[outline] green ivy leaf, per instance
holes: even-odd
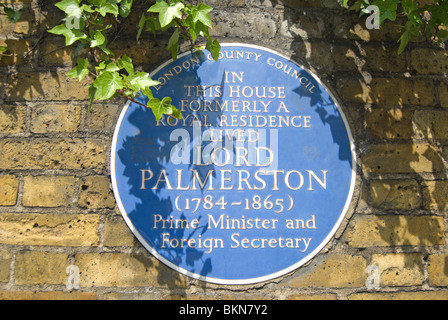
[[[192,15],[194,24],[198,21],[199,21],[209,28],[212,28],[212,23],[209,14],[213,9],[205,4],[201,3],[197,8],[193,9]]]
[[[221,47],[219,43],[215,38],[215,40],[211,40],[213,39],[209,37],[206,45],[206,49],[210,52],[212,56],[215,61],[218,61],[219,55],[219,53],[221,49]]]
[[[82,9],[80,8],[80,4],[81,0],[64,0],[55,4],[56,7],[65,12],[68,17],[73,16],[80,17],[82,13]]]
[[[401,37],[400,38],[400,45],[398,51],[399,55],[404,52],[410,40],[419,36],[419,28],[410,21],[408,21],[405,26],[405,30]]]
[[[175,107],[171,105],[172,99],[169,97],[164,97],[161,102],[159,99],[155,98],[150,99],[147,104],[148,107],[151,108],[156,118],[156,120],[160,120],[163,114],[167,114],[168,115],[172,114],[174,109],[176,109]]]
[[[72,78],[78,78],[79,81],[82,81],[84,78],[89,72],[88,67],[89,63],[87,59],[83,59],[79,58],[77,60],[77,66],[68,72],[67,75],[68,76]]]
[[[79,40],[87,38],[87,35],[81,31],[76,29],[68,29],[66,25],[62,24],[55,27],[48,31],[50,33],[60,35],[64,35],[66,38],[66,46],[69,46],[75,42]]]
[[[120,16],[124,18],[125,18],[130,14],[132,5],[133,4],[133,0],[121,0],[120,5]]]
[[[176,18],[182,19],[182,9],[186,6],[182,2],[174,3],[169,4],[162,0],[157,0],[157,3],[152,6],[148,9],[148,12],[159,13],[159,19],[161,27],[163,28],[167,26]]]
[[[150,100],[153,99],[153,94],[150,88],[148,87],[144,88],[141,88],[141,93],[145,96]]]
[[[104,18],[108,12],[109,13],[110,13],[117,17],[119,13],[119,8],[117,4],[116,5],[117,1],[103,0],[89,0],[88,2],[96,6],[95,11],[100,13]]]
[[[93,36],[93,39],[90,46],[93,48],[94,47],[100,46],[104,44],[106,42],[106,38],[103,32],[99,31],[96,31]]]
[[[144,72],[138,72],[134,75],[132,75],[128,77],[128,81],[129,80],[131,85],[133,86],[137,86],[140,88],[145,88],[158,85],[161,83],[159,82],[151,79],[148,73]]]
[[[394,21],[396,20],[396,16],[397,12],[398,4],[401,0],[374,0],[372,4],[378,6],[378,7],[380,11],[380,23],[382,23],[387,19]]]
[[[124,56],[120,59],[118,59],[118,65],[122,70],[123,68],[129,73],[127,74],[132,75],[136,72],[134,72],[134,67],[132,61],[133,60],[126,55],[122,55]]]
[[[138,41],[143,30],[145,26],[146,18],[144,12],[141,16],[141,17],[138,24],[138,30],[136,40]]]
[[[7,7],[2,4],[1,3],[2,7],[3,5],[4,11],[7,15],[9,21],[13,23],[15,23],[20,19],[22,12],[18,10],[14,10],[11,8]]]
[[[179,32],[179,29],[175,29],[172,36],[170,38],[168,43],[167,48],[172,54],[173,61],[177,59],[178,51]]]
[[[433,27],[437,27],[441,25],[442,24],[446,26],[448,26],[448,1],[446,1],[438,5],[432,5],[429,11],[432,15],[432,23],[431,23]]]
[[[96,79],[93,85],[96,89],[95,95],[95,99],[104,100],[109,99],[113,97],[117,90],[121,90],[123,87],[122,79],[118,72],[103,71]]]
[[[171,116],[178,119],[182,119],[182,115],[181,111],[176,108],[173,107],[172,113]]]

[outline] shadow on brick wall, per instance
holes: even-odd
[[[426,54],[437,56],[438,48],[433,48],[425,42],[412,43],[402,55],[397,54],[399,34],[397,26],[389,25],[380,30],[366,30],[363,19],[350,12],[338,8],[326,9],[329,14],[323,15],[319,9],[304,8],[294,4],[303,1],[286,1],[282,33],[292,40],[290,48],[294,53],[292,58],[318,74],[336,95],[349,119],[360,161],[358,170],[362,181],[361,197],[353,219],[344,234],[348,244],[354,247],[363,248],[376,246],[381,248],[391,247],[393,251],[414,250],[423,254],[423,260],[432,252],[431,247],[445,245],[443,213],[448,209],[446,195],[448,190],[446,178],[447,172],[442,139],[447,137],[442,124],[447,118],[446,111],[441,110],[439,92],[444,84],[440,84],[443,74],[421,74],[414,68],[410,53],[419,45],[427,48]],[[420,268],[423,261],[417,263],[413,257],[405,258],[405,268]],[[368,222],[363,227],[355,224],[360,221]],[[355,241],[354,234],[360,236]],[[448,275],[446,266],[444,272]]]

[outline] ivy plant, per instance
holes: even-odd
[[[15,10],[12,8],[0,3],[0,7],[2,7],[4,12],[7,16],[8,20],[13,23],[15,23],[20,19],[22,12],[19,10]],[[6,46],[0,46],[0,60],[1,60],[3,56],[9,56],[11,55],[7,53],[8,49],[8,47]]]
[[[109,32],[114,26],[109,22],[128,17],[132,9],[133,0],[63,0],[54,5],[65,13],[64,21],[50,30],[50,33],[64,36],[66,46],[76,46],[75,54],[86,52],[85,56],[77,56],[77,65],[66,75],[80,81],[88,77],[93,78],[89,88],[89,110],[93,101],[97,100],[104,101],[122,96],[133,102],[143,105],[135,99],[143,94],[149,99],[145,107],[150,108],[158,121],[165,114],[177,118],[182,118],[181,112],[173,105],[170,97],[166,97],[161,100],[153,96],[151,88],[160,84],[151,78],[148,73],[136,70],[130,57],[125,54],[118,58],[109,47]],[[173,59],[177,59],[181,37],[189,41],[192,49],[202,48],[195,44],[199,36],[207,39],[205,48],[210,51],[213,57],[217,60],[220,49],[218,41],[211,38],[209,32],[212,25],[209,13],[213,9],[205,4],[193,5],[185,4],[183,0],[158,0],[141,16],[136,33],[136,41],[140,38],[142,31],[150,31],[154,33],[161,30],[166,31],[172,29],[173,33],[168,43],[167,49],[171,52]]]
[[[402,34],[399,40],[399,44],[398,54],[402,54],[411,40],[423,36],[427,37],[437,44],[441,44],[448,39],[448,0],[436,0],[431,4],[419,5],[418,0],[356,0],[349,8],[358,12],[362,15],[371,13],[367,9],[370,5],[374,5],[378,7],[380,16],[380,24],[383,25],[389,21],[396,21],[398,17],[403,17],[404,24],[400,24]],[[342,6],[347,6],[350,0],[342,0]]]

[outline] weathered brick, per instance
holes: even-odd
[[[446,82],[441,82],[438,87],[438,91],[440,102],[441,107],[446,108],[448,108],[448,83]]]
[[[379,247],[394,246],[433,246],[445,244],[444,224],[443,217],[435,216],[413,216],[391,215],[380,216],[372,215],[358,216],[352,218],[346,236],[347,244],[353,247],[361,248],[379,246]]]
[[[46,41],[41,45],[42,55],[40,56],[41,60],[40,61],[41,65],[48,67],[51,66],[75,66],[76,60],[74,57],[74,52],[76,48],[72,46],[65,46],[65,42],[62,38],[61,41],[56,41],[52,38],[50,41]],[[79,56],[83,56],[83,52],[79,52],[82,54]]]
[[[445,168],[440,151],[433,145],[421,143],[406,143],[402,144],[385,144],[373,145],[363,157],[363,170],[366,175],[373,174],[400,173],[432,173],[443,172]]]
[[[5,250],[0,250],[0,282],[1,282],[5,283],[9,281],[10,271],[10,267],[13,256],[9,251]]]
[[[0,46],[6,46],[8,49],[7,54],[2,58],[0,62],[0,66],[13,65],[18,63],[22,61],[24,54],[30,50],[33,44],[30,40],[22,40],[10,39],[6,40],[0,39]]]
[[[247,38],[252,38],[258,40],[272,38],[277,34],[277,27],[275,22],[270,17],[259,11],[250,14],[249,16],[246,12],[235,12],[230,23],[228,15],[217,12],[212,12],[211,14],[212,18],[215,23],[214,28],[210,30],[210,34],[213,38],[219,35],[226,34],[230,37]]]
[[[104,246],[123,246],[132,247],[135,245],[136,239],[135,237],[121,216],[108,216],[105,225],[103,242]]]
[[[0,133],[11,134],[24,132],[26,128],[26,106],[20,106],[4,104],[0,106]]]
[[[12,175],[1,175],[0,178],[0,205],[5,206],[11,206],[15,205],[17,201],[18,189],[19,181],[17,177]]]
[[[87,76],[81,83],[76,79],[68,78],[64,72],[58,73],[44,73],[31,72],[27,73],[17,73],[11,74],[8,78],[6,86],[6,101],[40,100],[88,100],[88,89],[87,85],[89,80]]]
[[[422,285],[425,280],[422,255],[418,253],[401,253],[399,254],[376,254],[372,256],[372,264],[378,266],[380,273],[380,286],[407,286]]]
[[[24,178],[23,201],[23,205],[33,207],[50,207],[69,206],[72,202],[74,191],[75,178],[70,176],[28,176]]]
[[[63,253],[28,251],[17,253],[15,265],[15,272],[14,276],[16,285],[42,285],[46,284],[57,285],[65,285],[67,277],[66,270],[70,263],[68,255]]]
[[[320,301],[329,300],[337,300],[337,295],[335,294],[295,294],[290,296],[289,297],[288,295],[287,300],[305,300],[303,301],[312,300],[316,300]]]
[[[107,300],[116,300],[123,301],[130,300],[134,301],[143,300],[156,300],[159,298],[157,294],[151,293],[108,293],[104,295],[104,299]]]
[[[117,56],[121,56],[124,54],[128,55],[132,60],[135,65],[150,65],[158,63],[161,61],[166,61],[171,58],[169,54],[164,50],[160,50],[159,45],[151,41],[142,41],[138,42],[134,41],[120,41],[118,40],[111,44],[110,48]],[[163,43],[162,39],[159,43]],[[167,44],[163,44],[163,46]]]
[[[115,204],[115,200],[110,184],[110,178],[103,176],[89,176],[82,179],[80,187],[80,192],[78,204],[82,207],[91,209],[108,208],[114,208]]]
[[[391,52],[396,52],[398,49],[398,47],[394,48],[389,43],[387,46],[383,45],[379,46],[375,45],[367,45],[362,48],[365,50],[365,58],[364,56],[365,63],[364,70],[372,71],[395,72],[406,72],[406,57],[404,54],[400,55],[396,54],[391,54]]]
[[[361,293],[353,294],[349,296],[349,300],[388,300],[386,301],[395,300],[405,300],[409,301],[411,300],[415,301],[428,300],[448,300],[448,291],[418,291],[416,292],[406,292],[384,293]]]
[[[101,132],[110,133],[113,131],[116,119],[116,116],[123,106],[119,105],[115,105],[111,103],[106,103],[104,107],[102,104],[96,104],[94,103],[91,107],[89,111],[86,116],[85,129],[86,131],[93,132],[99,131]]]
[[[81,107],[77,106],[62,104],[48,104],[44,106],[37,106],[32,109],[31,122],[31,131],[35,133],[64,132],[76,132],[80,125],[81,113]]]
[[[381,209],[397,209],[412,210],[420,207],[421,203],[421,197],[418,184],[415,180],[376,180],[371,182],[371,198],[373,207]]]
[[[440,286],[444,287],[448,286],[448,254],[435,254],[429,256],[428,271],[429,281],[430,285],[435,286]]]
[[[360,256],[334,254],[336,255],[326,256],[324,261],[319,264],[309,272],[303,273],[292,279],[289,283],[290,287],[305,288],[317,288],[321,287],[326,288],[349,288],[364,287],[367,275],[365,271],[367,266],[364,258]]]
[[[0,243],[4,244],[13,245],[63,246],[97,246],[99,242],[98,226],[99,228],[99,216],[92,214],[87,215],[69,214],[50,214],[28,213],[13,214],[9,213],[0,213]]]
[[[435,88],[432,80],[400,78],[373,78],[371,82],[367,84],[354,77],[338,81],[339,90],[343,99],[350,102],[363,103],[373,103],[389,107],[416,105],[423,106],[434,106],[437,102],[435,92]]]
[[[413,133],[412,120],[412,114],[409,110],[397,108],[390,109],[378,108],[366,110],[365,120],[366,122],[366,131],[371,134],[374,138],[383,139],[410,139]]]
[[[448,133],[446,129],[446,123],[448,123],[448,111],[442,110],[423,110],[419,111],[416,111],[414,115],[414,119],[415,137],[419,139],[448,139]]]
[[[448,195],[448,180],[437,180],[435,181],[425,181],[423,185],[424,186],[423,191],[423,204],[424,208],[428,209],[439,210],[448,210],[448,201],[447,203]]]
[[[14,140],[2,139],[0,142],[0,169],[100,169],[104,168],[105,163],[108,156],[106,152],[106,145],[104,141],[91,139],[84,139],[48,140],[44,139]]]
[[[139,287],[143,286],[156,287],[170,287],[185,288],[186,284],[186,280],[178,274],[162,264],[157,260],[148,256],[140,255],[117,253],[92,253],[90,254],[77,254],[75,257],[76,261],[75,264],[79,267],[81,274],[80,284],[82,288],[99,287]]]
[[[442,75],[448,73],[448,53],[444,50],[437,50],[433,48],[416,48],[411,51],[411,65],[414,70],[421,74],[440,74]]]
[[[366,28],[365,20],[355,15],[349,15],[345,10],[342,14],[338,14],[331,17],[334,25],[334,34],[336,38],[339,38],[364,41],[366,43],[373,41],[386,41],[390,43],[395,43],[400,39],[401,34],[399,29],[395,23],[388,23],[382,26],[381,30],[370,30]],[[391,51],[396,52],[396,50],[391,49]]]
[[[75,291],[71,292],[57,291],[47,291],[43,292],[29,291],[0,291],[0,300],[47,300],[52,301],[65,300],[98,300],[97,292],[83,292]]]

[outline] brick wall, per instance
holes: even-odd
[[[447,178],[448,132],[446,128],[448,117],[448,53],[422,40],[411,43],[403,55],[396,55],[398,34],[393,27],[371,31],[365,29],[364,20],[338,6],[335,0],[208,0],[213,7],[214,35],[222,42],[244,42],[273,48],[314,70],[327,86],[335,92],[350,122],[359,158],[359,183],[351,217],[326,249],[305,266],[284,277],[262,284],[242,286],[226,286],[207,284],[176,273],[151,256],[136,240],[125,224],[116,206],[110,183],[109,155],[112,135],[123,101],[118,100],[102,105],[96,104],[87,112],[87,90],[83,85],[64,76],[72,66],[73,49],[64,47],[64,40],[44,32],[62,17],[51,1],[28,1],[11,1],[23,10],[23,20],[13,25],[1,14],[1,44],[6,43],[16,54],[1,61],[0,70],[0,299],[327,299],[448,299],[448,250],[446,239],[448,182]],[[151,71],[171,56],[164,48],[168,38],[162,35],[155,41],[149,34],[139,43],[135,43],[133,33],[141,12],[134,10],[135,14],[122,27],[122,32],[112,45],[120,53],[127,52],[144,71]],[[34,51],[24,60],[23,55],[30,50]]]

